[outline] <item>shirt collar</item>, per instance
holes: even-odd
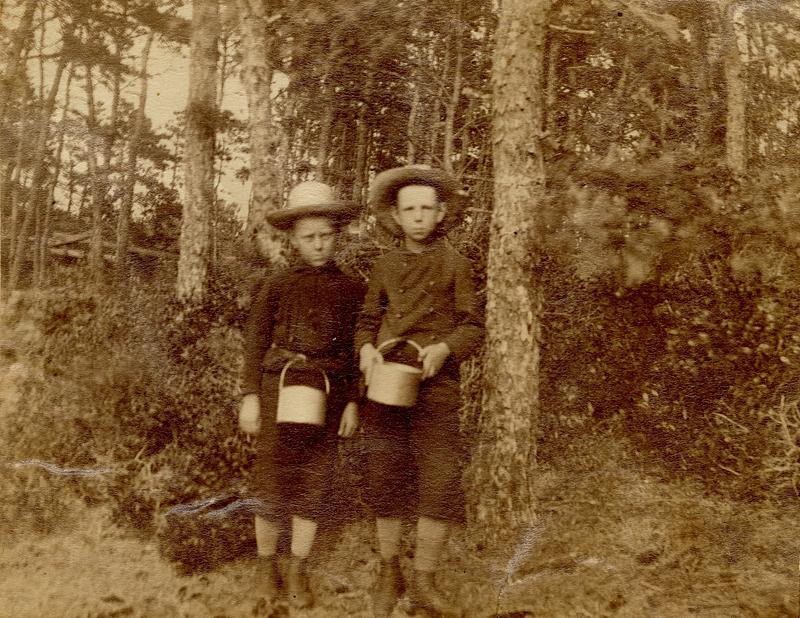
[[[312,266],[300,261],[292,267],[291,271],[298,273],[312,273],[327,274],[337,272],[339,269],[333,260],[332,260],[321,266]]]
[[[439,237],[426,244],[421,251],[418,252],[409,250],[404,243],[400,245],[401,252],[407,255],[423,255],[431,253],[439,249],[445,245],[445,241],[443,237]]]

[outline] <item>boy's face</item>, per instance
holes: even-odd
[[[406,238],[418,243],[426,240],[432,233],[445,216],[445,207],[438,202],[436,191],[433,187],[422,185],[408,185],[401,188],[397,194],[396,208],[392,214],[393,218],[402,230]]]
[[[298,220],[293,227],[290,237],[291,242],[305,262],[311,266],[323,266],[332,259],[336,248],[337,229],[331,220],[325,217],[306,217]]]

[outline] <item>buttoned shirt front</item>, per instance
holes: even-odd
[[[302,266],[283,271],[267,279],[253,300],[243,335],[244,343],[244,365],[242,375],[242,394],[259,393],[262,371],[279,371],[286,362],[297,354],[303,354],[309,359],[303,363],[298,363],[297,368],[308,367],[325,371],[349,382],[355,382],[357,375],[353,354],[353,332],[364,291],[363,284],[344,273],[332,263],[321,267]]]
[[[422,347],[439,342],[446,343],[457,362],[463,361],[477,346],[483,333],[482,317],[473,282],[470,262],[440,238],[418,253],[402,248],[388,252],[377,260],[373,269],[356,330],[355,342],[358,349],[366,343],[380,344],[392,338],[411,339]]]

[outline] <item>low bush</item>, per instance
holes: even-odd
[[[110,502],[115,518],[145,532],[153,532],[161,525],[163,513],[173,506],[222,492],[243,490],[252,450],[251,443],[237,432],[238,369],[240,361],[238,288],[231,283],[214,286],[205,305],[189,310],[173,302],[168,288],[136,289],[126,296],[89,294],[74,284],[26,297],[3,317],[18,332],[25,323],[36,334],[18,354],[28,373],[13,412],[7,415],[3,438],[13,461],[35,460],[50,462],[62,468],[107,470],[101,483],[80,483],[80,494],[89,503]]]
[[[690,474],[716,489],[725,488],[750,497],[796,492],[800,467],[794,406],[800,397],[800,318],[800,230],[796,216],[799,179],[791,169],[745,179],[732,177],[720,168],[703,169],[691,159],[673,155],[653,161],[612,167],[599,163],[580,172],[581,184],[569,182],[553,194],[552,219],[543,221],[549,240],[544,272],[545,304],[542,368],[542,456],[555,458],[561,448],[579,448],[581,433],[610,418],[619,419],[627,437],[671,473]]]

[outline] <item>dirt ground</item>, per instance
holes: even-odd
[[[656,616],[660,617],[797,616],[800,612],[800,509],[797,505],[741,504],[706,495],[688,483],[666,483],[642,471],[631,461],[614,461],[613,455],[601,468],[565,471],[542,468],[537,479],[539,521],[512,548],[479,557],[467,550],[468,542],[463,531],[451,536],[445,560],[447,576],[440,579],[441,588],[462,603],[469,616]],[[240,560],[204,574],[183,576],[159,555],[156,543],[141,540],[113,525],[104,509],[82,512],[77,525],[45,535],[26,535],[0,548],[0,616],[12,618],[143,616],[239,617],[264,616],[371,616],[368,591],[379,564],[369,540],[369,522],[351,523],[333,539],[323,540],[321,553],[312,561],[317,607],[295,613],[282,602],[269,605],[259,594],[252,561]],[[410,568],[410,550],[404,551],[404,568]],[[394,615],[405,616],[401,604]]]

